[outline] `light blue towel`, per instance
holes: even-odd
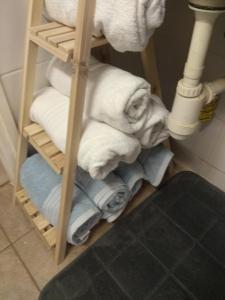
[[[120,177],[123,181],[128,187],[131,193],[130,201],[135,196],[142,186],[145,176],[143,168],[138,161],[137,161],[132,164],[130,164],[120,163],[119,167],[113,173]]]
[[[72,244],[77,245],[84,243],[87,239],[89,235],[90,230],[100,221],[102,215],[98,209],[81,189],[77,187],[74,187],[72,209],[70,217],[69,222],[67,233],[67,241]],[[52,190],[44,203],[42,208],[47,219],[56,227],[58,223],[58,218],[60,207],[61,187],[61,183],[52,189]]]
[[[39,154],[36,154],[26,160],[21,169],[21,185],[23,186],[34,203],[43,214],[49,221],[49,222],[55,226],[57,225],[61,194],[61,176],[56,174],[42,158]],[[101,212],[99,210],[82,190],[77,187],[74,190],[73,203],[67,234],[67,241],[76,245],[83,243],[87,240],[90,230],[98,223],[102,216]]]
[[[38,153],[26,159],[27,160],[23,164],[20,173],[20,182],[21,186],[25,189],[28,195],[36,205],[40,209],[52,189],[61,182],[61,176],[56,174],[49,166],[46,161],[42,159],[42,158]]]
[[[111,219],[115,220],[114,216],[117,216],[119,211],[123,210],[126,206],[130,198],[130,193],[128,188],[126,184],[119,177],[112,173],[107,176],[104,180],[95,180],[86,172],[79,168],[78,167],[76,181],[76,185],[80,187],[82,190],[86,192],[88,196],[103,213],[103,218],[105,218],[109,221]]]
[[[144,170],[145,176],[145,180],[146,180],[154,186],[157,187],[161,182],[170,163],[174,155],[173,153],[162,144],[159,145],[150,149],[146,149],[142,151],[138,158],[138,162],[140,163]]]

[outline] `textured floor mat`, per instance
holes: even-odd
[[[117,300],[121,299],[148,300],[189,300],[193,299],[206,300],[225,300],[225,194],[192,172],[182,172],[168,182],[158,191],[148,199],[130,215],[119,222],[103,237],[79,258],[50,281],[41,293],[40,300]]]

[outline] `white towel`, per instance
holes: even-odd
[[[165,0],[97,0],[94,27],[94,34],[97,36],[104,34],[111,45],[117,50],[122,52],[127,51],[142,51],[146,46],[155,29],[161,25],[164,19],[165,11]],[[66,25],[74,27],[76,22],[77,6],[79,0],[45,0],[46,13],[53,19]]]
[[[98,179],[103,179],[113,170],[117,167],[120,161],[131,163],[136,160],[137,157],[141,150],[141,147],[138,141],[135,137],[125,134],[105,124],[90,119],[84,126],[78,156],[78,164],[81,168],[90,173],[91,177]],[[49,87],[40,92],[32,104],[30,112],[30,119],[42,126],[58,148],[63,152],[65,152],[65,150],[69,104],[69,98],[61,94],[53,88]]]
[[[91,57],[89,77],[87,85],[84,114],[86,118],[92,118],[106,123],[113,127],[118,129],[123,132],[136,135],[144,147],[151,147],[156,145],[168,137],[168,131],[165,124],[168,112],[158,97],[151,95],[150,86],[144,79],[131,74],[118,68],[98,62],[95,58]],[[54,88],[64,95],[69,96],[71,85],[72,67],[70,63],[64,63],[59,60],[54,58],[51,62],[48,69],[47,76],[50,83]]]
[[[86,91],[85,106],[85,110],[84,112],[86,117],[91,117],[99,121],[102,121],[126,133],[132,134],[142,129],[147,121],[148,113],[147,114],[148,107],[152,106],[150,84],[142,78],[133,75],[116,67],[98,62],[95,58],[91,57],[90,64],[90,69]],[[51,86],[66,96],[70,96],[72,74],[73,70],[71,63],[65,63],[54,57],[50,64],[47,73],[47,77]]]
[[[156,146],[161,143],[169,137],[169,131],[166,122],[168,116],[168,112],[161,100],[158,96],[152,94],[151,98],[154,102],[154,105],[150,108],[147,111],[148,116],[147,117],[144,128],[135,133],[136,138],[137,137],[141,144],[143,148],[151,148]]]

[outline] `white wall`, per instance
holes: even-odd
[[[15,118],[17,120],[20,99],[22,66],[23,66],[24,54],[24,46],[26,26],[26,18],[28,3],[29,0],[1,0],[0,5],[0,77],[4,87],[9,104]],[[44,74],[46,66],[46,62],[50,57],[42,51],[39,55],[38,62],[38,77],[37,83],[38,87],[42,86],[46,83]]]
[[[26,19],[28,3],[31,0],[2,0],[0,3],[0,104],[1,108],[0,113],[0,120],[3,122],[5,116],[7,123],[3,127],[7,128],[8,132],[1,131],[0,138],[1,145],[0,143],[1,156],[3,164],[8,173],[9,177],[12,181],[15,173],[14,169],[15,161],[15,156],[17,140],[17,131],[16,127],[18,119],[20,102],[22,70],[24,57],[25,34],[26,30]],[[49,58],[50,57],[47,53],[40,51],[37,63],[37,73],[36,90],[46,85],[45,72]],[[0,167],[0,184],[5,181],[4,173],[1,164]],[[10,136],[12,140],[5,139]],[[9,108],[7,107],[7,103],[9,104]],[[10,118],[10,111],[12,115]]]
[[[168,7],[166,20],[163,26],[158,32],[156,36],[157,46],[157,54],[158,62],[162,84],[164,100],[170,109],[174,96],[177,80],[181,78],[184,64],[186,58],[193,26],[193,13],[188,9],[186,0],[170,0],[166,2]],[[198,133],[183,142],[173,142],[173,146],[178,159],[189,166],[198,173],[205,177],[225,191],[225,98],[225,94],[221,98],[215,117],[211,122],[203,126]],[[207,60],[206,69],[204,75],[204,80],[212,80],[225,75],[225,41],[224,37],[225,25],[225,14],[217,22],[212,41]]]

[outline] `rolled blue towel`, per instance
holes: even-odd
[[[56,226],[58,219],[61,194],[61,176],[56,174],[42,158],[39,154],[36,154],[26,160],[21,169],[21,183],[36,206],[49,221],[52,225]],[[87,240],[90,230],[98,223],[102,216],[101,212],[99,210],[82,190],[78,187],[74,187],[74,191],[72,207],[67,234],[67,241],[76,245],[83,243]]]
[[[40,209],[52,189],[61,182],[61,176],[56,174],[49,166],[45,160],[38,154],[36,154],[26,159],[21,168],[20,175],[20,182],[21,186],[25,189],[28,195],[34,204]]]
[[[86,192],[88,196],[103,213],[103,218],[110,218],[110,216],[117,214],[121,210],[126,207],[127,203],[130,198],[130,193],[128,188],[126,184],[117,176],[111,173],[103,180],[95,180],[86,172],[79,168],[78,167],[76,181],[76,185],[80,187],[84,191]]]
[[[123,181],[128,187],[131,193],[130,201],[135,196],[142,186],[145,176],[143,168],[138,161],[137,161],[132,164],[130,164],[120,163],[119,167],[113,173],[120,177]]]
[[[89,235],[90,231],[101,219],[102,215],[98,209],[88,197],[80,188],[76,186],[73,192],[73,200],[71,214],[69,219],[69,223],[67,233],[67,241],[72,244],[77,245],[84,243],[87,239]],[[61,183],[52,189],[52,190],[43,205],[42,209],[47,219],[55,226],[58,224],[58,219],[60,207],[61,187]]]
[[[146,180],[154,186],[156,187],[160,184],[171,161],[174,155],[170,150],[166,148],[163,144],[160,144],[150,149],[146,149],[142,151],[138,158],[138,161],[142,166],[144,170],[145,176],[145,180]]]

